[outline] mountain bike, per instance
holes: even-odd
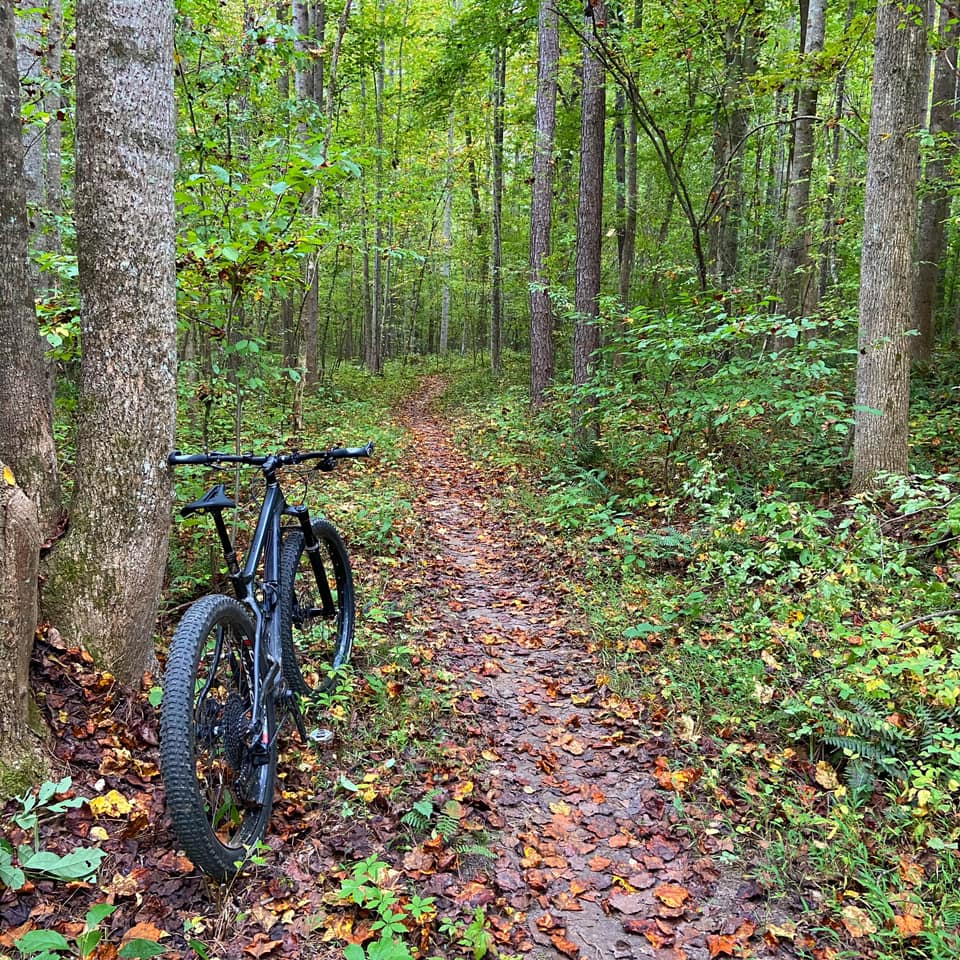
[[[271,816],[278,763],[278,741],[286,720],[292,720],[304,744],[309,740],[300,700],[331,689],[351,653],[355,617],[354,588],[347,550],[334,526],[325,519],[312,519],[306,505],[288,505],[277,475],[283,468],[316,461],[315,470],[330,471],[343,459],[372,456],[373,442],[363,447],[262,455],[213,452],[197,454],[170,453],[168,465],[222,468],[236,465],[259,467],[266,484],[258,520],[242,566],[222,513],[237,506],[220,482],[201,498],[181,508],[181,517],[207,513],[213,518],[234,595],[210,594],[190,605],[173,636],[164,675],[160,731],[160,766],[173,830],[188,858],[207,875],[224,882],[235,875],[264,836]]]

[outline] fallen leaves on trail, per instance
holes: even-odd
[[[857,939],[877,932],[877,928],[866,911],[855,905],[849,904],[842,909],[841,914],[842,923],[851,937]]]
[[[663,884],[655,888],[654,893],[655,897],[668,907],[679,908],[690,898],[690,892],[686,888],[676,884]]]
[[[717,935],[713,934],[706,936],[709,953],[711,958],[723,956],[742,956],[745,945],[755,933],[756,926],[751,920],[744,920],[733,933]]]

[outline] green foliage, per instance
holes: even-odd
[[[86,916],[83,930],[71,941],[55,930],[33,930],[18,938],[14,944],[21,957],[33,960],[66,960],[70,958],[86,958],[98,955],[98,948],[104,940],[103,922],[117,909],[115,905],[107,903],[99,903],[92,906]],[[140,938],[133,938],[120,947],[118,955],[122,958],[138,958],[142,960],[166,954],[166,948],[151,940]]]
[[[44,876],[64,882],[89,879],[95,876],[105,853],[100,848],[79,846],[63,855],[42,849],[40,843],[40,824],[86,802],[86,798],[68,795],[72,785],[72,778],[66,777],[57,782],[46,781],[34,792],[28,792],[16,799],[21,808],[12,815],[12,823],[30,835],[31,843],[20,843],[15,851],[9,840],[0,837],[0,883],[13,889],[23,886],[27,875]]]

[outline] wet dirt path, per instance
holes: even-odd
[[[518,921],[514,946],[534,958],[692,958],[768,953],[762,937],[765,908],[754,885],[722,871],[717,854],[732,847],[721,819],[699,809],[688,810],[668,787],[674,766],[664,756],[669,746],[651,735],[636,704],[619,699],[597,685],[598,668],[567,595],[576,585],[558,575],[561,561],[520,542],[514,529],[489,506],[498,484],[458,454],[432,404],[443,384],[432,378],[401,414],[414,439],[416,511],[433,545],[431,596],[420,608],[431,632],[441,640],[442,659],[463,680],[459,712],[488,765],[481,784],[491,811],[486,820],[499,831],[492,847],[500,857],[489,869],[503,908]]]

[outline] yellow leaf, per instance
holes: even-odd
[[[117,817],[127,815],[132,809],[132,804],[116,790],[111,790],[105,795],[91,799],[89,805],[91,812],[94,816],[104,816]]]
[[[549,803],[549,808],[555,815],[568,816],[572,813],[572,808],[569,804],[562,800]]]
[[[854,938],[858,938],[876,933],[878,929],[869,916],[863,909],[854,905],[848,905],[841,910],[842,921],[849,934]]]
[[[14,475],[9,466],[5,465],[4,464],[2,473],[3,479],[6,484],[10,486],[16,486],[16,480]]]
[[[839,785],[836,772],[832,766],[826,761],[819,761],[816,766],[815,779],[819,785],[828,790],[835,790]]]

